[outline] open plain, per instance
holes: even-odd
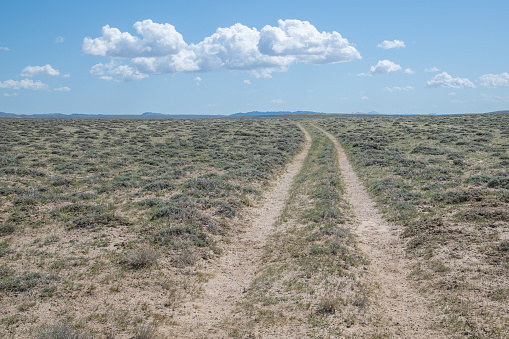
[[[440,116],[281,117],[266,119],[131,120],[101,119],[0,119],[0,332],[2,337],[25,338],[286,338],[507,338],[509,332],[509,114]]]

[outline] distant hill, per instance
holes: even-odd
[[[0,112],[0,118],[18,118],[41,119],[54,119],[77,118],[98,118],[121,119],[192,119],[215,118],[222,118],[229,117],[226,115],[201,115],[179,114],[176,115],[172,114],[168,114],[147,112],[137,115],[133,115],[129,114],[121,115],[93,114],[77,113],[66,114],[60,113],[25,114],[17,114]]]
[[[116,115],[94,114],[75,113],[69,114],[58,113],[28,114],[22,114],[6,113],[0,112],[0,116],[6,117],[29,118],[47,119],[76,118],[108,118],[131,119],[192,119],[215,118],[237,117],[252,116],[292,115],[313,114],[326,114],[322,113],[307,111],[297,111],[293,112],[287,111],[267,112],[251,111],[253,112],[240,113],[236,113],[229,115],[210,115],[178,114],[168,114],[152,112],[145,112],[139,115]]]

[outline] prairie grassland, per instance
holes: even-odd
[[[238,316],[231,323],[231,337],[293,337],[297,334],[302,337],[344,337],[347,329],[363,324],[363,333],[382,336],[372,325],[381,322],[381,316],[374,311],[376,307],[371,297],[375,287],[364,269],[368,259],[358,249],[356,240],[349,227],[352,217],[349,207],[343,198],[344,188],[338,167],[336,149],[324,134],[311,127],[306,126],[312,138],[312,145],[301,171],[296,178],[285,208],[276,226],[276,230],[266,249],[266,253],[256,278],[246,292],[245,300],[239,305]]]
[[[408,256],[412,262],[409,277],[428,299],[433,308],[443,316],[440,326],[448,329],[453,336],[486,337],[508,337],[509,328],[509,114],[492,114],[487,115],[378,117],[365,117],[337,119],[318,119],[313,122],[336,136],[342,143],[356,169],[387,219],[397,226],[402,240],[406,243]]]
[[[137,336],[146,338],[155,337],[155,326],[162,322],[171,323],[173,313],[182,301],[199,296],[201,283],[208,278],[197,269],[200,262],[217,257],[242,222],[242,208],[255,202],[260,193],[301,147],[304,135],[295,124],[286,120],[113,120],[101,119],[11,120],[0,120],[0,305],[0,337],[51,337],[52,333],[87,334],[105,338]]]

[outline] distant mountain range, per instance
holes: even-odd
[[[116,118],[147,119],[184,119],[221,118],[236,117],[259,116],[286,115],[318,114],[326,114],[324,113],[305,111],[297,111],[293,112],[287,111],[262,112],[256,111],[244,113],[236,113],[229,115],[204,115],[182,114],[169,114],[150,112],[146,112],[139,115],[117,115],[95,114],[90,114],[74,113],[70,114],[56,113],[30,114],[20,114],[0,112],[0,117],[20,118],[37,118],[41,119],[56,118]]]
[[[0,118],[24,118],[47,119],[78,118],[94,118],[139,119],[192,119],[215,118],[236,118],[245,117],[268,116],[291,115],[339,115],[343,116],[364,115],[391,115],[374,111],[366,112],[340,113],[327,113],[308,111],[269,111],[265,112],[255,111],[250,112],[242,113],[236,113],[228,115],[208,115],[178,114],[170,114],[147,112],[137,115],[131,115],[125,114],[121,115],[105,114],[92,114],[74,113],[70,114],[56,113],[28,114],[20,114],[0,112]],[[449,114],[435,113],[421,114],[423,115],[447,115]],[[509,113],[506,109],[505,111],[488,112],[492,114],[497,113]],[[418,114],[404,114],[406,115],[420,115]]]

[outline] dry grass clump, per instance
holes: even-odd
[[[43,326],[37,333],[35,337],[37,339],[92,339],[93,336],[80,330],[71,324],[61,322],[56,324],[52,325]]]
[[[185,249],[181,252],[175,257],[173,262],[176,267],[180,267],[181,268],[195,265],[198,259],[197,255],[192,251],[189,249]]]
[[[324,313],[335,314],[335,313],[340,311],[342,306],[344,306],[345,303],[343,299],[338,296],[334,294],[328,294],[323,296],[320,300],[318,304],[318,312],[320,313]]]
[[[134,339],[156,339],[157,337],[157,327],[153,325],[143,325],[139,328],[138,328],[133,338]]]
[[[122,260],[123,263],[134,269],[147,268],[152,266],[156,264],[160,256],[159,253],[149,247],[140,247],[142,248],[133,249],[126,252],[123,257]]]

